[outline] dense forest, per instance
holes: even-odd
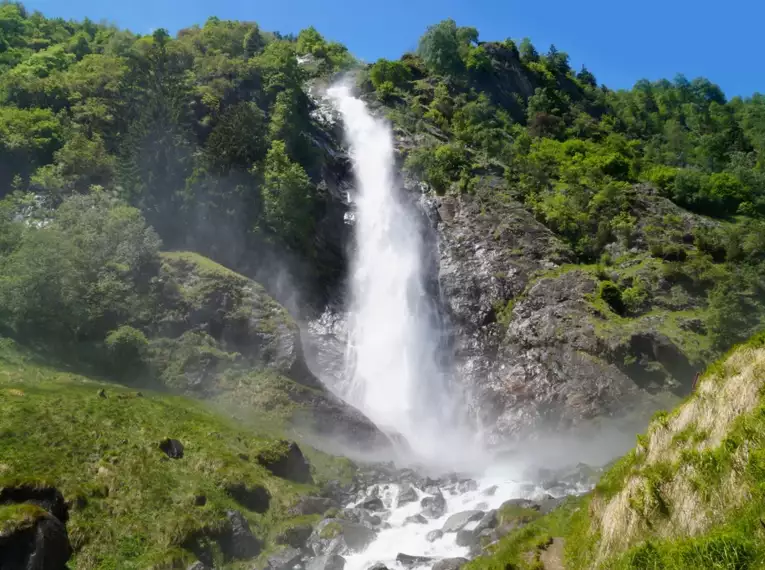
[[[506,181],[496,194],[516,199],[571,246],[577,263],[607,266],[634,247],[637,220],[631,209],[642,193],[656,193],[714,221],[687,232],[671,215],[652,232],[648,249],[664,270],[683,275],[708,301],[710,330],[723,346],[756,326],[763,289],[765,183],[765,95],[727,100],[721,90],[706,79],[640,81],[629,91],[610,91],[588,69],[572,70],[566,53],[552,46],[542,54],[528,41],[481,42],[477,31],[446,20],[426,30],[415,53],[365,66],[310,27],[295,37],[262,31],[255,23],[211,20],[170,37],[163,29],[144,37],[108,25],[48,18],[7,1],[0,6],[0,193],[4,196],[0,231],[1,295],[4,326],[17,331],[36,323],[50,335],[102,342],[110,330],[89,325],[117,295],[124,306],[137,285],[137,266],[149,251],[187,247],[212,255],[234,243],[246,250],[268,247],[313,260],[313,228],[324,206],[320,158],[312,139],[314,103],[307,93],[307,82],[355,69],[360,92],[380,103],[397,128],[418,139],[406,158],[406,167],[439,194],[475,193],[481,176],[492,172]],[[651,310],[651,285],[638,279],[618,284],[605,279],[602,295],[619,314],[634,316]],[[144,219],[154,230],[108,246],[108,227],[92,223],[82,195],[109,207],[121,232]],[[110,327],[136,320],[133,307],[112,312]],[[110,253],[95,256],[96,241]]]

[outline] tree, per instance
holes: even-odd
[[[448,19],[427,28],[427,32],[419,40],[418,53],[422,58],[428,68],[437,73],[446,75],[451,74],[459,74],[463,68],[463,64],[460,53],[461,39],[470,41],[470,35],[465,35],[461,38],[458,34],[458,29],[454,20]]]
[[[536,62],[539,61],[539,55],[537,51],[528,37],[523,38],[519,47],[519,51],[521,60],[524,63]]]
[[[263,173],[262,198],[266,223],[284,242],[293,247],[304,250],[308,248],[313,228],[313,202],[312,185],[305,171],[299,164],[292,162],[288,156],[285,143],[279,140],[274,140],[266,156]]]

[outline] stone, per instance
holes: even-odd
[[[267,449],[258,454],[256,458],[257,462],[278,477],[301,483],[313,483],[309,465],[298,445],[294,441],[280,440]]]
[[[448,558],[440,560],[432,566],[432,570],[460,570],[464,565],[468,563],[468,559],[459,557],[455,558]]]
[[[396,562],[407,568],[412,568],[418,566],[422,566],[430,563],[433,559],[432,557],[420,556],[415,556],[402,553],[399,553],[396,558]]]
[[[486,513],[480,520],[477,526],[473,530],[474,534],[477,536],[481,534],[485,530],[494,529],[498,523],[497,510],[493,510]]]
[[[33,524],[20,527],[0,535],[0,568],[12,570],[63,570],[72,554],[72,550],[64,523],[54,516],[41,510],[39,515]]]
[[[467,479],[460,481],[457,485],[457,491],[460,495],[469,492],[478,490],[478,484],[475,480],[471,479]]]
[[[454,514],[447,519],[442,528],[443,533],[447,533],[456,532],[462,529],[471,522],[478,521],[485,515],[482,511],[474,510],[470,510]]]
[[[346,560],[341,556],[334,554],[332,555],[328,555],[318,556],[309,561],[306,567],[306,570],[344,570]]]
[[[426,540],[431,543],[442,538],[444,534],[443,531],[439,530],[434,530],[429,532],[426,536]]]
[[[363,524],[369,527],[375,527],[380,525],[382,521],[381,517],[361,508],[352,508],[350,509],[345,509],[338,514],[338,518],[342,518],[342,519]]]
[[[275,537],[275,542],[278,544],[287,545],[296,548],[303,548],[314,530],[310,524],[303,524],[290,527],[284,530]]]
[[[289,514],[294,516],[305,515],[322,515],[332,508],[339,508],[339,503],[331,498],[307,496],[305,497],[301,497],[296,505],[289,510]]]
[[[404,525],[411,524],[427,524],[428,520],[420,514],[409,516],[404,519]]]
[[[420,502],[424,515],[430,518],[440,518],[446,512],[446,501],[444,497],[440,492],[432,497],[424,497]]]
[[[248,522],[240,512],[232,510],[227,512],[226,515],[230,525],[228,532],[224,534],[221,540],[221,546],[224,553],[228,558],[237,559],[248,559],[256,557],[260,554],[262,547],[261,543],[253,534],[250,529]]]
[[[379,562],[366,569],[369,570],[389,570],[386,565],[380,562]]]
[[[416,490],[410,483],[406,482],[401,485],[397,499],[397,506],[400,507],[406,504],[414,502],[418,500],[418,495]]]
[[[242,483],[237,483],[226,486],[226,491],[234,500],[247,509],[261,514],[268,511],[271,497],[269,491],[264,487],[260,485],[256,485],[249,487]]]
[[[379,497],[372,497],[360,502],[357,506],[357,508],[365,509],[373,512],[386,510],[382,501]]]
[[[290,570],[301,561],[302,555],[301,551],[296,548],[288,547],[268,557],[267,564],[267,568],[271,570]]]
[[[182,459],[184,456],[184,446],[179,440],[167,438],[159,443],[159,449],[165,453],[169,458],[174,459]]]
[[[197,506],[205,506],[207,502],[207,497],[204,495],[199,494],[194,496],[194,505]]]
[[[457,546],[464,547],[473,547],[477,542],[476,537],[476,533],[472,530],[461,529],[457,532],[456,537],[456,542]]]
[[[500,510],[508,508],[528,509],[533,510],[539,511],[541,507],[539,504],[531,500],[518,498],[519,499],[511,499],[501,504]]]
[[[351,551],[358,552],[362,551],[376,538],[376,532],[364,525],[341,519],[325,519],[318,524],[308,540],[308,547],[317,555],[339,554]]]
[[[497,490],[498,490],[498,485],[494,485],[484,490],[482,494],[485,496],[494,496]]]
[[[202,562],[198,561],[193,563],[186,568],[186,570],[212,570],[211,568]]]

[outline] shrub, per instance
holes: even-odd
[[[105,339],[105,344],[107,352],[110,357],[109,367],[120,373],[124,373],[134,371],[144,365],[144,359],[148,346],[148,340],[144,333],[133,327],[125,325],[110,332]]]

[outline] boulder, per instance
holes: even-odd
[[[328,555],[318,556],[309,561],[306,567],[306,570],[344,570],[346,560],[341,556],[334,554],[332,555]]]
[[[265,449],[259,452],[256,457],[257,462],[276,476],[300,483],[313,483],[310,471],[310,466],[296,442],[281,440],[270,445]]]
[[[433,565],[431,570],[459,570],[463,566],[468,563],[468,559],[459,557],[457,558],[448,558],[440,560]]]
[[[498,522],[497,511],[493,510],[486,513],[481,519],[478,524],[473,531],[476,536],[480,535],[482,531],[489,529],[493,529],[497,526]]]
[[[202,562],[198,561],[193,563],[186,568],[186,570],[212,570],[211,568]]]
[[[7,530],[0,535],[0,568],[11,570],[63,570],[71,556],[72,551],[64,523],[54,516],[38,507],[32,507],[25,515],[23,520],[14,528]]]
[[[322,515],[329,510],[333,508],[338,508],[339,504],[334,500],[329,498],[321,497],[306,496],[299,499],[298,503],[289,510],[289,514],[294,516],[305,515]]]
[[[474,530],[468,530],[464,529],[458,531],[456,535],[456,542],[457,546],[464,547],[474,547],[477,543],[477,536]]]
[[[376,538],[376,532],[364,525],[341,519],[325,519],[318,524],[308,541],[308,546],[317,556],[331,554],[337,554],[349,552],[361,552]]]
[[[446,501],[444,497],[439,491],[436,495],[429,497],[424,497],[420,502],[424,515],[430,518],[440,518],[446,512]]]
[[[431,543],[442,538],[444,534],[443,531],[439,530],[434,530],[429,532],[426,536],[426,540]]]
[[[169,458],[174,459],[180,459],[184,457],[184,446],[180,441],[176,439],[166,438],[159,443],[159,449],[165,453]]]
[[[310,524],[303,524],[287,528],[279,533],[275,538],[275,542],[278,544],[287,545],[296,548],[303,548],[314,530]]]
[[[359,508],[353,508],[349,509],[345,509],[339,513],[338,518],[339,518],[353,522],[360,523],[371,528],[378,526],[382,523],[381,517],[371,513],[365,509]]]
[[[404,519],[404,525],[411,524],[427,524],[428,520],[420,514],[409,516]]]
[[[229,484],[226,488],[226,492],[238,503],[247,509],[261,514],[267,512],[269,508],[271,496],[268,490],[261,485],[246,486],[244,483]]]
[[[456,489],[459,494],[463,494],[469,492],[478,490],[478,484],[475,480],[471,479],[466,479],[461,481],[457,483]]]
[[[226,558],[233,559],[248,559],[256,557],[260,554],[262,547],[261,543],[253,534],[250,529],[248,522],[240,512],[231,510],[226,512],[226,516],[229,522],[229,530],[221,537],[221,547]]]
[[[483,511],[474,510],[470,510],[454,514],[447,519],[442,528],[443,533],[447,533],[456,532],[463,529],[469,522],[479,521],[484,515]]]
[[[412,568],[418,566],[422,566],[428,564],[432,562],[433,558],[424,556],[415,556],[402,553],[399,553],[396,558],[396,562],[407,568]]]
[[[267,564],[267,568],[270,570],[290,570],[301,561],[302,556],[301,551],[296,548],[288,547],[268,557]]]
[[[518,498],[519,499],[511,499],[501,504],[500,510],[510,508],[527,509],[539,511],[541,507],[539,504],[531,500]]]
[[[379,562],[366,569],[369,570],[389,570],[386,565],[380,562]]]
[[[497,485],[493,485],[484,490],[483,493],[484,496],[494,496],[497,490],[498,490],[498,486]]]
[[[397,499],[397,506],[400,507],[406,504],[414,502],[418,500],[418,495],[416,490],[410,483],[406,482],[401,485]]]
[[[363,501],[356,506],[359,508],[374,512],[386,510],[382,500],[378,497],[372,497]]]
[[[61,492],[57,489],[53,487],[49,487],[30,485],[20,485],[0,488],[0,505],[7,504],[19,504],[23,503],[35,505],[46,511],[58,519],[64,524],[68,522],[69,514],[68,515],[69,508]]]

